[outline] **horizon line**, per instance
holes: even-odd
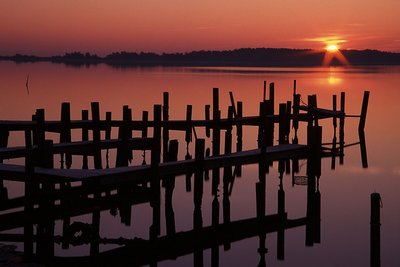
[[[38,55],[31,53],[25,53],[17,52],[13,54],[4,55],[0,54],[0,57],[11,57],[19,55],[24,56],[29,56],[45,58],[48,57],[52,57],[63,56],[70,53],[74,53],[89,54],[93,56],[97,56],[102,57],[115,53],[119,53],[123,52],[127,53],[146,54],[153,54],[163,56],[161,55],[182,54],[189,54],[195,52],[225,52],[241,50],[245,49],[254,50],[259,49],[263,49],[291,50],[306,51],[327,52],[324,48],[320,49],[306,48],[299,48],[277,47],[240,47],[242,48],[224,49],[205,49],[193,50],[182,52],[165,52],[143,51],[145,50],[139,51],[117,50],[110,52],[104,53],[105,56],[100,56],[102,53],[91,52],[87,51],[83,52],[82,50],[73,50],[61,52],[64,54],[55,54],[47,56],[42,55]],[[373,51],[385,53],[400,54],[400,51],[389,51],[370,48],[360,49],[346,48],[342,48],[338,51]]]

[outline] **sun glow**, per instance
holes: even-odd
[[[332,52],[337,52],[339,49],[337,45],[333,44],[329,44],[325,47],[326,51],[330,52],[334,53]]]

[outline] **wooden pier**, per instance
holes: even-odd
[[[204,120],[193,119],[191,105],[187,105],[186,120],[173,120],[169,115],[169,93],[164,92],[162,105],[154,105],[152,121],[144,110],[140,120],[134,120],[130,106],[123,106],[123,116],[121,120],[112,119],[112,112],[106,112],[104,121],[100,117],[100,103],[92,102],[90,110],[82,110],[81,120],[71,120],[70,103],[62,103],[60,121],[45,121],[45,110],[38,108],[30,121],[0,121],[0,198],[0,231],[23,227],[24,235],[0,234],[0,240],[24,242],[24,256],[37,258],[42,262],[54,261],[54,243],[58,240],[66,247],[75,242],[90,243],[90,258],[103,261],[113,254],[129,253],[132,248],[148,256],[155,248],[167,250],[174,242],[176,249],[171,255],[157,254],[157,258],[143,257],[136,264],[151,264],[152,260],[158,260],[190,253],[198,253],[208,248],[215,252],[215,248],[222,244],[228,248],[230,243],[245,237],[259,235],[261,244],[267,232],[278,231],[278,240],[283,243],[285,229],[305,225],[309,227],[306,244],[311,245],[318,241],[318,234],[313,233],[318,214],[315,210],[319,190],[316,181],[321,175],[321,158],[332,158],[332,169],[337,158],[343,163],[345,145],[344,138],[345,117],[358,117],[360,138],[363,166],[367,167],[364,133],[369,95],[369,91],[365,91],[360,115],[345,115],[345,93],[341,94],[339,111],[334,95],[332,109],[318,107],[316,95],[309,96],[307,105],[300,105],[300,96],[294,87],[293,100],[278,104],[278,114],[275,114],[274,83],[269,84],[269,98],[267,98],[265,82],[263,99],[259,104],[259,114],[252,116],[243,116],[243,102],[235,102],[232,91],[226,118],[222,118],[219,103],[219,89],[214,87],[212,105],[205,104]],[[74,241],[73,231],[94,231],[99,229],[100,211],[120,207],[121,211],[121,222],[130,225],[131,206],[141,203],[149,203],[153,210],[153,222],[149,229],[150,241],[121,241],[129,249],[99,254],[100,237]],[[284,173],[293,173],[293,185],[298,171],[300,159],[307,159],[308,210],[305,218],[288,221],[284,206],[284,192],[282,186],[279,192],[281,200],[277,215],[265,215],[265,200],[266,176],[271,165],[277,161],[281,180]],[[240,176],[242,165],[259,164],[259,181],[256,185],[257,218],[235,222],[230,221],[229,195],[235,178]],[[194,231],[176,234],[171,198],[176,180],[179,176],[186,177],[186,191],[193,191],[194,211]],[[213,209],[219,210],[218,193],[220,185],[224,200],[224,226],[219,225],[219,215],[213,212],[213,224],[207,228],[202,225],[201,209],[203,192],[203,182],[209,179],[211,170]],[[258,127],[257,147],[243,151],[243,127]],[[330,144],[322,144],[322,128],[318,122],[323,119],[332,119],[335,140]],[[8,199],[7,189],[2,181],[24,182],[24,196]],[[167,237],[160,237],[160,194],[162,186],[165,191]],[[170,139],[170,131],[181,131],[185,133],[184,141],[187,153],[184,159],[178,159],[179,140]],[[92,213],[92,224],[87,230],[84,225],[70,223],[70,217]],[[9,135],[19,131],[24,133],[24,145],[16,147],[8,146]],[[297,132],[302,122],[306,123],[307,135],[305,144],[299,143]],[[63,220],[63,238],[54,237],[54,224],[55,220]],[[194,236],[205,237],[200,245],[186,246]],[[109,152],[116,149],[114,166],[110,166]],[[22,159],[24,164],[4,163],[4,160]],[[193,141],[195,145],[194,158],[189,153],[189,145]],[[133,158],[140,154],[143,160],[140,164],[133,164]],[[71,168],[79,156],[82,168]],[[60,165],[55,166],[54,155],[60,155]],[[72,131],[80,131],[81,137],[78,142]],[[48,138],[49,133],[60,135],[58,140]],[[336,142],[337,119],[339,122],[339,141]],[[204,147],[208,137],[212,145],[211,149]],[[274,135],[275,124],[278,130],[277,144]],[[281,247],[277,258],[285,258]],[[112,133],[116,128],[118,138],[112,139]],[[221,182],[219,169],[225,170]],[[268,221],[268,225],[260,226],[263,220]],[[35,234],[33,229],[34,225],[39,225]],[[293,139],[289,138],[293,129]],[[198,136],[200,131],[206,136]]]

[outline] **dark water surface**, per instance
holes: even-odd
[[[400,266],[398,251],[400,244],[400,143],[398,139],[400,132],[400,67],[340,68],[139,68],[115,69],[102,65],[86,68],[74,68],[50,63],[16,64],[9,62],[0,62],[0,120],[29,120],[37,108],[45,108],[47,120],[60,119],[60,106],[62,102],[71,102],[71,119],[80,119],[81,109],[90,109],[90,102],[99,101],[102,120],[106,111],[112,111],[115,119],[122,117],[122,105],[129,105],[133,110],[133,119],[140,119],[143,110],[148,110],[151,119],[154,104],[162,104],[163,92],[168,91],[170,95],[170,119],[185,119],[187,104],[193,105],[193,119],[204,119],[204,104],[212,104],[212,88],[219,87],[222,117],[226,117],[230,90],[234,95],[236,101],[243,101],[244,116],[258,115],[259,103],[263,96],[263,81],[275,82],[275,110],[278,110],[278,104],[292,99],[293,81],[297,80],[297,91],[305,102],[309,94],[317,94],[318,106],[326,108],[332,108],[332,95],[346,92],[346,113],[359,115],[364,90],[371,91],[365,131],[368,160],[368,168],[362,168],[359,145],[347,147],[343,164],[336,163],[336,169],[331,171],[331,158],[323,159],[319,189],[321,196],[320,242],[306,247],[306,226],[285,230],[284,260],[277,260],[277,232],[267,234],[265,243],[268,252],[264,255],[259,253],[260,238],[256,236],[224,246],[219,246],[217,260],[219,266],[256,266],[265,259],[266,266],[370,266],[370,194],[376,192],[381,194],[383,206],[381,210],[381,266]],[[108,210],[101,213],[100,236],[110,238],[148,238],[152,217],[152,211],[148,203],[132,206],[131,226],[122,225],[118,216],[113,217]],[[256,217],[255,184],[258,180],[258,166],[254,164],[243,167],[242,177],[236,178],[230,199],[231,221]],[[185,192],[185,177],[177,177],[173,198],[176,232],[193,230],[193,192]],[[285,208],[289,219],[305,218],[307,209],[307,186],[292,185],[292,174],[284,174],[283,181],[285,196]],[[279,181],[278,164],[275,163],[267,176],[266,214],[276,214],[278,210],[278,197]],[[204,194],[202,208],[203,226],[211,225],[212,209],[211,180],[204,183]],[[358,119],[346,117],[345,140],[346,144],[358,142]],[[89,245],[71,246],[67,251],[56,245],[55,254],[59,256],[80,256],[89,254]],[[196,266],[193,253],[173,260],[160,261],[157,266]],[[257,130],[249,127],[244,130],[244,149],[257,148]],[[330,143],[333,137],[332,121],[323,121],[323,142]],[[185,158],[184,133],[171,133],[172,138],[181,139],[179,159]],[[203,266],[210,266],[216,254],[207,249],[203,253]],[[19,195],[23,192],[22,185],[9,183],[9,196]],[[15,134],[10,137],[10,145],[22,144],[23,135]],[[73,218],[73,221],[91,222],[91,214],[86,216]],[[220,224],[223,218],[222,191],[217,199],[220,203]],[[306,161],[300,163],[300,175],[306,175]],[[161,236],[166,234],[164,215],[161,219]],[[300,143],[305,143],[304,126],[300,130]],[[112,248],[117,245],[100,245],[100,252]],[[56,234],[62,231],[61,222],[56,222]],[[77,157],[72,166],[78,168],[82,165]],[[136,154],[134,164],[141,162],[141,154]],[[198,136],[204,138],[204,131],[197,131]],[[194,154],[194,146],[190,144],[189,152]],[[73,133],[74,138],[78,139],[81,133]],[[210,147],[210,140],[206,140],[206,146]],[[164,204],[160,213],[164,214]],[[28,89],[26,83],[29,74]]]

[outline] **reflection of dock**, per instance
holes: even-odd
[[[129,259],[133,265],[151,264],[163,260],[193,253],[197,263],[202,262],[202,251],[211,247],[213,266],[217,266],[220,244],[229,249],[231,243],[250,237],[260,237],[260,267],[265,263],[265,239],[267,233],[278,232],[278,259],[284,259],[284,233],[287,228],[306,226],[306,245],[310,246],[320,241],[320,195],[318,183],[321,173],[321,159],[327,157],[332,158],[332,168],[337,157],[343,162],[345,144],[344,140],[345,96],[341,94],[341,108],[337,110],[335,96],[332,110],[317,108],[316,95],[308,96],[308,105],[300,105],[300,95],[294,91],[293,100],[279,105],[278,115],[274,111],[274,87],[271,83],[268,100],[264,95],[257,116],[243,117],[242,102],[236,102],[230,92],[231,105],[228,109],[227,118],[221,118],[218,88],[213,89],[212,117],[210,104],[205,106],[205,120],[192,120],[192,107],[188,104],[186,120],[170,120],[169,115],[169,94],[164,92],[163,105],[154,105],[153,120],[149,120],[148,112],[144,111],[141,120],[132,120],[132,110],[127,106],[123,106],[123,120],[112,120],[111,113],[107,111],[105,120],[100,120],[99,102],[91,103],[91,121],[88,110],[82,111],[82,120],[71,120],[69,103],[62,104],[60,121],[46,121],[43,109],[37,109],[32,121],[0,121],[0,160],[23,158],[24,164],[0,164],[0,179],[24,183],[24,196],[8,199],[6,186],[1,189],[0,220],[0,231],[23,228],[24,234],[0,234],[0,240],[23,242],[25,256],[35,256],[39,261],[50,263],[55,260],[60,262],[87,261],[113,262],[123,260],[134,251],[137,256]],[[123,238],[116,240],[100,237],[100,211],[109,210],[114,214],[118,209],[122,224],[130,225],[132,205],[149,202],[153,212],[153,221],[149,229],[149,240]],[[259,180],[256,184],[256,217],[237,221],[230,221],[230,196],[235,178],[240,176],[242,165],[257,164],[259,168]],[[307,213],[304,218],[288,219],[285,209],[285,194],[282,181],[284,173],[299,173],[299,159],[306,159],[308,163],[306,176],[307,194]],[[185,177],[186,191],[193,191],[193,230],[176,233],[172,197],[177,176]],[[266,176],[274,160],[279,163],[280,185],[278,196],[278,214],[266,216]],[[86,257],[65,259],[55,257],[54,244],[61,241],[63,249],[73,245],[90,244],[90,255]],[[211,178],[212,186],[212,225],[203,227],[202,214],[203,183]],[[360,143],[363,166],[367,166],[364,129],[369,93],[365,91],[359,125]],[[243,150],[243,130],[244,126],[255,126],[258,130],[258,148]],[[332,148],[322,143],[322,129],[318,120],[332,118],[334,129]],[[169,138],[170,131],[185,131],[186,152],[185,159],[178,159],[178,140]],[[17,131],[23,131],[25,135],[25,147],[7,147],[9,134]],[[165,191],[165,219],[167,234],[160,237],[162,187]],[[307,142],[300,145],[297,134],[300,122],[307,122]],[[71,222],[71,217],[92,214],[92,224]],[[123,245],[124,247],[100,253],[99,247],[101,243]],[[54,221],[62,221],[62,235],[55,235]],[[116,150],[115,167],[110,167],[109,150]],[[218,192],[222,192],[223,224],[220,223],[219,213],[220,205]],[[138,151],[144,156],[140,165],[131,164]],[[82,157],[82,169],[71,168],[77,157]],[[80,141],[72,140],[72,130],[81,132]],[[195,150],[193,157],[189,153],[189,146],[194,136]],[[278,125],[278,144],[274,143],[274,124]],[[60,168],[55,168],[54,155],[60,155]],[[49,138],[49,134],[59,134],[59,143]],[[205,147],[205,138],[211,138],[211,149]],[[111,131],[118,128],[118,138],[112,139]],[[204,128],[204,139],[198,135],[198,128]],[[339,141],[336,141],[337,120],[339,120]],[[291,143],[289,138],[292,127],[295,133]],[[93,168],[89,168],[89,156],[93,159]],[[234,149],[233,134],[236,134],[236,149]],[[133,132],[138,132],[142,137],[133,137]],[[223,177],[219,176],[222,167]]]

